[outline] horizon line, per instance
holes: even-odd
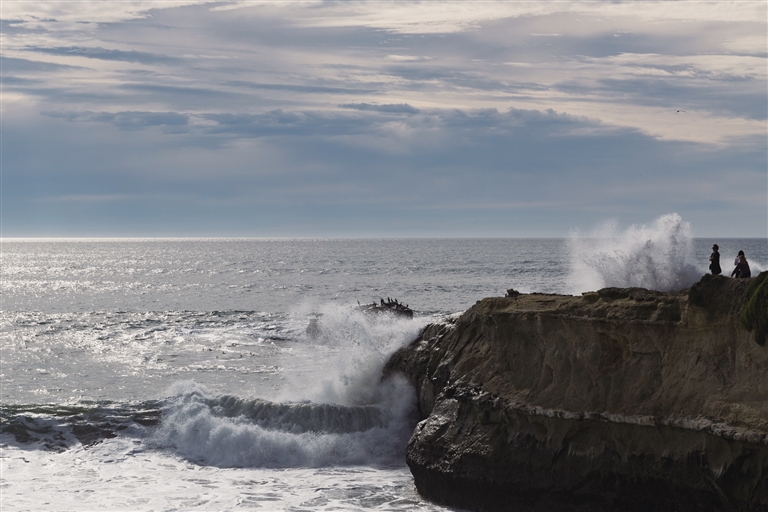
[[[575,235],[566,236],[28,236],[14,236],[10,237],[0,236],[0,243],[7,241],[115,241],[123,240],[130,241],[154,241],[166,240],[170,241],[231,240],[420,240],[430,239],[439,240],[487,240],[502,239],[511,240],[515,239],[524,240],[554,240],[571,238]],[[693,240],[706,240],[764,239],[768,240],[768,236],[764,237],[758,236],[692,236]],[[576,238],[615,238],[600,236],[585,236],[577,235]]]

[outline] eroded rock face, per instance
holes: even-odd
[[[579,297],[535,294],[483,299],[454,321],[427,326],[415,342],[394,355],[384,372],[403,372],[416,387],[422,418],[409,443],[406,456],[419,492],[434,501],[476,510],[768,510],[768,347],[759,346],[737,319],[748,281],[709,276],[689,290],[674,294],[637,289],[605,289]]]

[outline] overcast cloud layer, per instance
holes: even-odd
[[[587,229],[609,218],[622,224],[647,223],[664,214],[678,212],[698,236],[766,236],[768,228],[767,58],[768,4],[762,0],[734,2],[203,2],[185,1],[85,2],[2,1],[2,236],[566,236],[575,228]]]

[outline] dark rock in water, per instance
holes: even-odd
[[[393,315],[397,317],[409,318],[413,318],[413,310],[396,299],[389,299],[385,300],[380,298],[380,301],[362,305],[358,304],[354,309],[375,317],[382,315]],[[323,333],[321,318],[322,318],[322,313],[314,313],[310,319],[305,333],[311,338],[319,338]]]
[[[750,281],[708,275],[690,289],[676,293],[611,288],[585,294],[581,297],[535,294],[483,299],[457,319],[427,326],[415,342],[395,353],[385,368],[385,373],[402,372],[414,385],[422,418],[409,442],[406,456],[420,494],[435,501],[473,510],[598,511],[768,511],[768,347],[759,346],[739,318]]]
[[[380,302],[375,302],[358,306],[359,311],[376,315],[384,313],[409,318],[413,318],[413,311],[406,305],[401,303],[396,299],[386,298],[388,300],[380,299]]]

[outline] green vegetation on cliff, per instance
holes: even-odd
[[[758,344],[764,345],[768,334],[768,271],[764,271],[758,275],[746,290],[746,301],[739,313],[739,317],[742,322],[749,331],[755,330],[755,339]]]

